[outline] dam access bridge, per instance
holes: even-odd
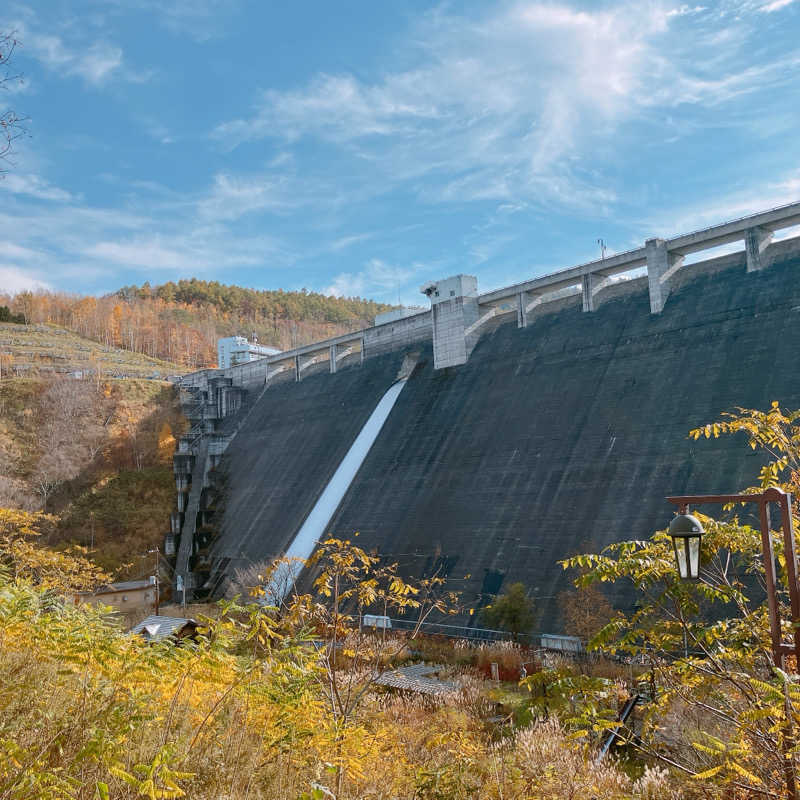
[[[174,461],[178,498],[165,548],[176,557],[176,572],[186,596],[219,594],[237,570],[289,552],[301,531],[311,544],[326,533],[349,536],[358,529],[361,544],[399,562],[410,575],[443,570],[468,603],[479,606],[510,582],[522,580],[536,598],[543,623],[557,624],[554,596],[569,585],[557,559],[624,538],[644,538],[669,521],[665,495],[689,491],[730,491],[754,482],[761,462],[732,438],[690,444],[686,432],[737,406],[766,408],[773,399],[788,407],[800,407],[800,343],[800,237],[776,238],[800,223],[800,202],[669,239],[651,238],[640,248],[480,294],[474,276],[460,275],[423,285],[431,310],[229,368],[204,370],[182,377],[179,386],[192,429],[180,440]],[[721,256],[703,252],[739,241],[742,249]],[[387,390],[399,383],[388,405]]]

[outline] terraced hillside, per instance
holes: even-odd
[[[50,324],[23,325],[10,323],[0,323],[0,365],[4,374],[8,373],[19,375],[64,374],[74,372],[88,373],[113,378],[129,377],[159,379],[185,371],[180,367],[171,363],[119,348],[105,346],[97,342],[80,336],[64,328]]]

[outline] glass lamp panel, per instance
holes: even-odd
[[[684,579],[688,577],[688,573],[687,566],[688,566],[687,553],[685,546],[685,539],[681,537],[675,537],[673,541],[680,579]]]
[[[700,544],[701,540],[700,536],[693,536],[686,539],[689,553],[689,577],[693,578],[697,578],[699,574],[699,566]]]

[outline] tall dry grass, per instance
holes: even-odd
[[[85,800],[183,796],[199,800],[293,800],[331,790],[336,769],[344,771],[339,800],[437,800],[531,798],[679,798],[667,773],[651,772],[634,782],[613,764],[598,765],[591,750],[570,739],[555,720],[530,726],[499,738],[484,723],[488,707],[477,677],[463,681],[462,690],[444,701],[394,695],[375,688],[344,728],[333,718],[320,685],[314,649],[298,638],[264,643],[252,640],[246,614],[223,617],[211,635],[193,646],[147,645],[110,625],[95,609],[65,607],[23,585],[0,579],[0,670],[4,683],[0,701],[0,799],[69,798]]]

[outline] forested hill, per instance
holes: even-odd
[[[28,323],[55,323],[108,346],[114,346],[170,361],[192,369],[216,365],[216,340],[222,336],[256,334],[261,343],[285,349],[359,329],[372,324],[373,316],[392,307],[360,298],[338,298],[307,291],[258,290],[194,279],[153,286],[149,284],[127,286],[110,295],[99,297],[47,291],[22,292],[13,296],[0,294],[0,305],[6,305]]]
[[[258,290],[192,278],[176,282],[168,282],[151,288],[147,281],[141,286],[127,286],[118,291],[118,296],[126,301],[158,298],[169,303],[175,303],[191,306],[212,307],[225,314],[239,314],[249,320],[265,320],[286,319],[300,321],[312,321],[342,324],[369,321],[378,313],[387,310],[391,306],[360,298],[333,297],[305,290],[289,292],[281,290]]]

